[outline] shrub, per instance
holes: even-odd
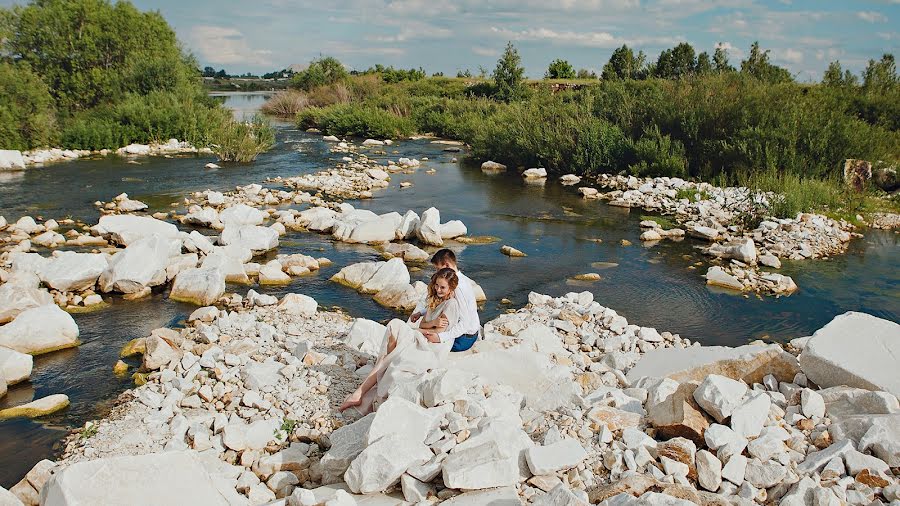
[[[684,147],[679,141],[671,139],[669,135],[662,135],[655,125],[646,131],[644,135],[633,144],[633,151],[636,163],[629,165],[629,171],[636,176],[645,177],[667,176],[674,177],[686,177],[686,162],[684,154]]]
[[[225,121],[213,133],[214,142],[212,146],[213,152],[217,154],[220,160],[224,162],[252,162],[261,153],[271,148],[275,141],[275,132],[271,125],[261,117],[257,116],[247,123],[235,120]]]
[[[46,85],[40,79],[26,64],[12,64],[0,62],[0,94],[3,98],[0,105],[0,149],[13,149],[24,150],[49,145],[53,140],[56,133],[55,113],[51,97]]]
[[[275,94],[266,100],[260,109],[262,113],[272,115],[286,117],[294,117],[301,111],[309,107],[310,101],[305,93],[295,90],[284,90]]]
[[[321,57],[310,62],[309,67],[305,70],[296,74],[293,76],[291,85],[296,88],[307,91],[311,90],[314,88],[346,80],[349,76],[344,66],[340,61],[333,57]]]
[[[389,138],[410,135],[414,130],[412,121],[376,107],[354,104],[344,104],[325,108],[307,110],[298,115],[297,123],[300,128],[306,128],[315,127],[328,134],[377,138]]]

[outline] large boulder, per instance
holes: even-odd
[[[179,273],[175,278],[170,294],[170,299],[204,306],[214,304],[225,292],[225,274],[217,268],[190,268]]]
[[[246,272],[243,263],[240,258],[229,256],[229,248],[216,248],[204,257],[201,268],[214,268],[219,270],[223,273],[226,282],[239,283],[245,284],[249,283],[249,277]]]
[[[447,457],[442,466],[442,477],[446,487],[470,490],[510,486],[515,486],[520,478],[518,459],[510,456],[500,448],[496,441],[489,441],[477,446],[453,453]]]
[[[720,258],[735,259],[747,264],[757,264],[758,253],[753,239],[747,238],[735,240],[726,244],[715,244],[709,247],[707,252],[712,255]]]
[[[28,354],[20,352],[0,345],[0,378],[8,385],[12,385],[29,379],[33,368],[33,357]]]
[[[824,327],[816,331],[806,344],[799,357],[800,367],[809,379],[821,387],[829,387],[843,385],[871,390],[882,390],[900,397],[900,377],[897,373],[900,361],[900,325],[865,313],[848,312],[836,317]]]
[[[181,248],[181,240],[152,235],[133,242],[127,247],[110,258],[107,269],[102,273],[99,279],[99,285],[102,291],[109,292],[135,293],[142,291],[146,287],[156,286],[165,283],[167,279],[167,269],[170,258],[180,254]]]
[[[734,348],[715,346],[691,347],[682,349],[670,348],[658,348],[645,353],[626,376],[631,384],[643,377],[667,377],[679,382],[690,381],[702,381],[711,373],[737,380],[742,380],[748,384],[761,383],[764,376],[772,373],[779,381],[791,382],[800,369],[795,358],[777,345],[747,345]]]
[[[400,283],[396,283],[388,286],[375,294],[373,300],[384,307],[406,311],[412,311],[417,305],[421,298],[416,288],[412,285]]]
[[[142,367],[150,371],[159,369],[181,358],[181,351],[175,344],[158,333],[154,332],[151,336],[147,337],[144,341],[145,345],[145,350],[142,356]]]
[[[278,246],[278,235],[277,231],[271,228],[254,225],[226,225],[220,237],[219,242],[223,245],[236,245],[244,247],[250,250],[255,254],[259,254],[273,249]]]
[[[199,454],[191,451],[172,451],[170,452],[133,456],[111,457],[74,463],[55,473],[41,491],[41,504],[61,506],[146,504],[151,497],[151,502],[157,504],[241,504],[240,499],[232,485],[207,472]]]
[[[257,209],[244,204],[238,204],[224,210],[219,213],[218,220],[225,226],[244,226],[246,225],[253,226],[262,224],[267,214]]]
[[[416,236],[421,243],[436,246],[443,246],[443,241],[441,234],[440,212],[437,208],[431,207],[422,213],[418,227],[416,229]]]
[[[4,284],[0,285],[0,323],[5,323],[10,321],[25,310],[36,307],[53,304],[53,298],[47,290],[39,287],[40,279],[32,273],[19,273],[14,275]]]
[[[377,271],[367,280],[360,286],[359,290],[363,293],[376,293],[383,290],[390,285],[401,284],[410,284],[410,278],[409,272],[403,260],[398,258],[394,258],[385,262],[380,262]]]
[[[342,240],[351,243],[364,243],[369,244],[390,242],[395,239],[397,229],[401,223],[403,218],[397,212],[392,212],[379,216],[373,220],[365,221],[355,225],[347,238]]]
[[[361,263],[352,264],[343,268],[337,273],[330,278],[330,280],[355,289],[359,289],[362,285],[371,279],[384,262],[359,262]]]
[[[403,217],[395,232],[395,238],[398,240],[405,240],[410,238],[415,234],[420,222],[420,218],[418,214],[411,210],[409,210]]]
[[[28,403],[0,410],[0,420],[22,417],[29,418],[36,418],[54,413],[68,407],[69,403],[69,397],[63,394],[55,394],[37,399]]]
[[[55,305],[47,305],[26,310],[17,316],[12,322],[0,327],[0,345],[22,353],[36,355],[76,346],[78,345],[79,329],[73,318],[67,313]]]
[[[416,441],[401,434],[390,434],[379,439],[368,446],[352,461],[344,476],[344,480],[354,493],[368,494],[382,491],[397,482],[406,470],[413,465],[429,460],[433,455],[430,449],[421,442]]]
[[[25,170],[25,163],[21,152],[17,150],[0,150],[0,171],[4,171]]]
[[[448,222],[440,225],[440,234],[442,239],[453,239],[457,237],[466,235],[468,231],[463,222],[459,220],[452,220]]]
[[[692,395],[698,385],[694,382],[682,382],[674,392],[657,402],[652,403],[648,400],[647,407],[649,423],[657,429],[657,434],[660,438],[667,439],[681,437],[689,439],[699,445],[703,443],[705,431],[710,424]]]
[[[342,426],[330,434],[329,438],[331,446],[319,462],[323,473],[322,484],[329,484],[341,481],[344,474],[352,462],[363,450],[366,446],[366,437],[375,415],[371,413],[349,425]]]
[[[143,238],[155,235],[166,238],[176,238],[179,233],[175,225],[151,217],[130,215],[107,215],[101,217],[98,224],[92,229],[111,242],[127,246]]]
[[[721,266],[711,266],[705,275],[708,285],[716,286],[734,290],[743,290],[743,284],[735,277],[727,272]]]
[[[103,254],[78,253],[71,251],[61,251],[56,253],[38,273],[42,281],[48,286],[62,292],[83,291],[94,286],[99,277],[108,266],[107,256]]]

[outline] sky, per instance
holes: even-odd
[[[644,51],[654,61],[660,51],[686,41],[700,51],[712,53],[718,44],[728,49],[732,64],[738,65],[755,39],[770,52],[771,61],[788,69],[801,81],[819,80],[828,63],[835,60],[856,73],[886,52],[900,56],[900,0],[770,0],[320,0],[132,0],[141,10],[159,10],[174,28],[185,48],[197,57],[202,66],[224,68],[230,73],[262,73],[308,62],[321,55],[337,57],[350,68],[363,70],[377,63],[455,75],[458,70],[492,70],[508,40],[517,47],[528,77],[541,77],[552,59],[565,58],[575,67],[599,71],[614,49],[623,44]],[[0,5],[10,5],[13,0],[0,0]]]

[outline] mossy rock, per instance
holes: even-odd
[[[150,374],[146,373],[135,372],[132,376],[133,381],[136,386],[141,386],[147,383]]]
[[[20,417],[31,418],[35,418],[51,414],[66,408],[69,404],[68,396],[61,394],[55,394],[31,402],[23,405],[5,409],[0,411],[0,420]]]
[[[461,236],[454,239],[456,241],[464,244],[473,245],[477,245],[490,244],[495,243],[500,241],[500,238],[492,236]]]
[[[120,360],[116,362],[113,368],[113,373],[117,376],[123,376],[127,373],[129,368],[128,364]]]
[[[120,358],[125,358],[137,355],[143,355],[146,351],[145,338],[137,338],[130,341],[124,345],[120,352]]]

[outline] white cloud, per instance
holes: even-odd
[[[394,34],[381,36],[370,36],[369,40],[392,43],[395,42],[403,42],[415,39],[442,39],[451,37],[453,33],[451,30],[439,27],[426,23],[412,21],[408,21],[401,24]]]
[[[471,48],[471,51],[478,56],[491,57],[499,56],[501,52],[501,49],[492,48],[481,46],[476,46]]]
[[[792,48],[785,48],[787,49],[775,50],[773,52],[773,56],[778,60],[786,62],[792,64],[798,64],[802,62],[804,58],[804,54],[802,51]]]
[[[744,57],[745,53],[742,49],[735,46],[729,42],[725,41],[726,42],[718,42],[715,46],[715,48],[722,48],[726,50],[730,61],[733,66],[735,61],[745,58]]]
[[[885,22],[889,21],[887,17],[881,13],[876,11],[860,11],[856,13],[858,18],[869,23]]]
[[[577,46],[607,48],[614,48],[626,44],[630,46],[665,45],[673,45],[684,39],[680,37],[661,37],[623,38],[617,37],[608,32],[588,32],[558,31],[546,28],[533,28],[516,31],[492,26],[491,32],[505,39],[519,41],[548,41],[552,43],[558,43]]]
[[[272,51],[267,49],[252,49],[241,31],[233,28],[207,25],[198,25],[191,29],[188,37],[192,48],[198,52],[204,62],[221,65],[241,65],[264,66],[273,64],[270,58]]]

